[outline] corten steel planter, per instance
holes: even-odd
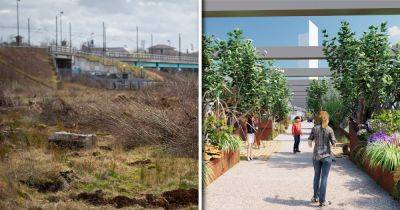
[[[390,193],[392,193],[394,188],[395,183],[393,173],[379,166],[374,168],[369,166],[369,162],[367,161],[362,165],[364,166],[364,170],[369,174],[371,178],[375,180],[384,190]]]
[[[266,121],[261,121],[255,126],[258,126],[258,129],[255,134],[255,144],[258,146],[260,146],[261,142],[261,140],[268,140],[268,139],[272,132],[272,120],[268,120]],[[241,120],[238,124],[237,121],[234,125],[234,134],[238,135],[243,141],[246,141],[247,139],[247,130],[246,121]]]
[[[385,169],[381,169],[382,171],[382,175],[380,180],[379,181],[379,182],[382,187],[386,191],[390,193],[392,193],[394,188],[395,184],[393,173]]]
[[[363,170],[373,179],[386,191],[390,193],[392,193],[395,184],[393,174],[389,171],[380,167],[378,167],[374,168],[369,166],[369,162],[366,160],[363,164]],[[360,141],[357,135],[357,124],[354,120],[350,118],[349,123],[349,132],[348,137],[350,140],[350,145],[349,143],[351,153],[355,151],[354,150],[360,143]]]
[[[258,138],[260,140],[268,140],[272,132],[272,120],[268,120],[266,121],[260,121],[258,128],[259,128],[256,134],[256,138]]]
[[[212,160],[207,163],[210,167],[212,171],[212,174],[210,178],[209,184],[215,180],[220,176],[230,169],[232,167],[239,162],[240,158],[240,152],[238,151],[230,152],[226,152],[226,151],[222,153],[221,158],[215,159]]]

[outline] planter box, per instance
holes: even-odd
[[[258,126],[258,132],[256,134],[256,139],[257,137],[260,141],[263,140],[268,140],[272,132],[272,120],[269,120],[265,121],[261,121]]]
[[[370,167],[368,161],[363,164],[364,168],[364,169],[370,176],[372,178],[386,191],[390,193],[392,193],[394,188],[395,183],[394,179],[393,174],[389,171],[380,167],[372,168]]]
[[[223,152],[221,158],[217,159],[214,159],[207,163],[210,167],[212,170],[212,175],[210,178],[210,183],[217,179],[217,178],[223,174],[240,161],[240,152],[238,151],[234,151],[236,152]]]
[[[373,179],[386,191],[390,193],[392,193],[395,184],[393,174],[389,171],[380,167],[374,168],[370,167],[368,161],[367,161],[363,163],[363,170]],[[360,143],[360,141],[357,135],[357,123],[353,121],[350,117],[349,124],[350,153],[354,152],[354,148]],[[351,160],[354,161],[356,160]]]
[[[268,140],[272,132],[272,120],[268,120],[266,121],[261,121],[257,124],[258,128],[257,132],[255,134],[255,144],[258,146],[260,146],[261,140]],[[239,136],[243,141],[246,141],[247,135],[247,128],[246,123],[248,122],[242,121],[238,122],[240,123],[235,123],[234,126],[234,134]]]

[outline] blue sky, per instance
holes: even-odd
[[[377,25],[387,20],[389,31],[391,36],[390,40],[393,44],[400,40],[400,15],[383,15],[379,16],[317,16],[309,17],[305,16],[295,17],[265,17],[233,18],[203,18],[203,33],[217,37],[222,39],[226,38],[226,33],[236,28],[244,30],[245,36],[253,40],[256,46],[294,46],[298,45],[298,34],[307,33],[308,27],[308,20],[312,21],[320,28],[319,39],[320,44],[322,40],[321,28],[322,29],[326,28],[329,34],[336,34],[340,26],[340,22],[345,20],[349,22],[352,28],[358,35],[367,30],[369,25]]]
[[[298,35],[303,34],[308,32],[308,20],[314,22],[319,27],[319,43],[321,46],[322,38],[322,29],[326,29],[330,35],[335,35],[340,27],[340,21],[348,21],[352,29],[360,37],[363,32],[367,30],[370,25],[378,25],[383,22],[387,21],[390,38],[390,42],[394,44],[400,41],[400,15],[392,15],[378,16],[315,16],[309,17],[305,16],[295,17],[268,17],[224,18],[203,18],[203,33],[209,35],[213,35],[217,38],[221,39],[225,39],[227,33],[235,28],[239,28],[243,30],[246,37],[252,39],[255,45],[260,47],[271,46],[298,46]],[[276,66],[290,68],[299,67],[298,61],[292,60],[278,61],[274,61]],[[323,60],[319,60],[319,67],[328,67],[327,62]]]

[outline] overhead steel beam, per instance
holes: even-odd
[[[284,71],[285,76],[290,77],[330,77],[331,75],[329,68],[285,68]]]
[[[243,17],[266,16],[325,16],[358,15],[379,15],[400,14],[400,1],[396,0],[203,0],[203,17]]]
[[[272,60],[270,59],[283,60],[300,60],[305,59],[303,60],[310,59],[326,59],[326,57],[323,53],[323,47],[321,46],[287,46],[285,47],[257,47],[257,53],[260,59],[265,59]]]

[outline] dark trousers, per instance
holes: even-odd
[[[332,161],[332,157],[327,157],[321,160],[315,160],[313,161],[314,169],[314,180],[313,184],[314,194],[314,198],[318,198],[321,203],[325,202],[325,198],[327,185],[327,181]]]
[[[293,151],[298,151],[299,149],[300,139],[300,135],[294,135],[294,146]]]

